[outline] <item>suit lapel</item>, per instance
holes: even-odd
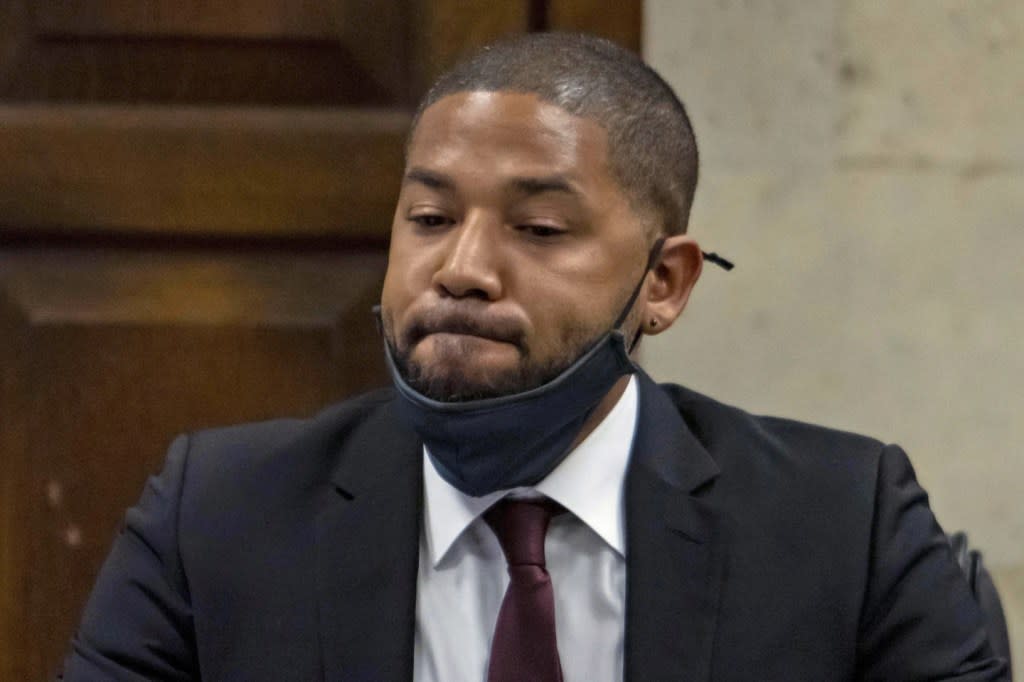
[[[632,682],[646,682],[666,679],[696,681],[709,679],[726,545],[724,537],[725,521],[713,502],[712,483],[718,472],[718,467],[687,427],[672,401],[650,378],[640,372],[640,399],[637,429],[626,487],[627,569],[625,680]]]
[[[407,681],[412,679],[416,589],[421,508],[422,467],[420,443],[415,436],[392,419],[390,405],[376,411],[345,443],[332,479],[334,488],[317,519],[317,589],[325,680]]]

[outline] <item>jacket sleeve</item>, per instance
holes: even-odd
[[[917,482],[911,464],[903,451],[895,446],[887,446],[881,453],[878,468],[868,586],[861,615],[859,645],[859,680],[958,680],[974,682],[1008,679],[1004,660],[995,657],[990,646],[983,615],[959,566],[954,559],[946,537],[929,508],[927,495]]]
[[[66,682],[101,680],[199,680],[189,594],[178,551],[177,520],[190,442],[185,435],[172,442],[163,472],[149,480],[138,504],[127,512],[123,526],[101,570],[85,609],[81,625],[72,642],[63,677]]]

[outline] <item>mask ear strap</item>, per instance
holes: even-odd
[[[382,311],[380,304],[374,304],[371,309],[371,313],[374,318],[376,328],[379,334],[383,336],[383,332]]]
[[[637,330],[634,336],[629,345],[627,352],[631,354],[635,348],[640,339],[642,335],[643,326],[638,326]]]
[[[714,252],[701,252],[705,260],[719,266],[726,271],[730,271],[735,267],[732,262]]]
[[[661,236],[653,245],[649,253],[646,265],[642,276],[632,292],[628,300],[617,319],[613,325],[613,329],[618,330],[625,321],[629,314],[638,297],[647,274],[656,266],[661,254],[661,250],[666,238]],[[641,332],[639,328],[629,347],[631,353],[640,337]]]

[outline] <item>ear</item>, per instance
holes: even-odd
[[[660,333],[672,325],[682,312],[687,304],[690,294],[702,271],[703,257],[698,243],[689,235],[676,235],[666,239],[662,247],[661,256],[649,275],[640,326],[644,333],[652,335]]]

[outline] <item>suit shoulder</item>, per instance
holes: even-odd
[[[876,439],[836,429],[778,417],[758,416],[680,387],[665,387],[689,429],[718,466],[721,473],[714,485],[719,498],[729,509],[738,531],[752,538],[769,537],[783,545],[804,548],[791,556],[812,563],[810,553],[840,537],[847,548],[866,548],[870,541],[871,525],[879,489],[880,468],[886,459],[886,446]]]
[[[678,385],[662,383],[661,388],[669,394],[691,431],[712,453],[729,452],[760,452],[768,456],[805,457],[817,462],[860,459],[871,468],[877,465],[877,458],[886,445],[876,438],[848,431],[782,417],[757,415]]]
[[[282,418],[200,430],[189,434],[188,478],[194,491],[218,491],[226,486],[236,489],[248,488],[256,490],[275,485],[301,487],[314,480],[324,481],[336,455],[353,433],[368,425],[375,428],[393,428],[388,407],[392,400],[392,389],[381,389],[357,396],[327,407],[309,418]]]
[[[285,445],[308,434],[323,431],[342,433],[356,426],[393,399],[393,389],[385,388],[362,394],[331,405],[308,417],[287,417],[202,429],[190,434],[193,452],[201,452],[209,450],[230,451],[239,448],[247,450],[256,447],[261,450],[272,450]]]

